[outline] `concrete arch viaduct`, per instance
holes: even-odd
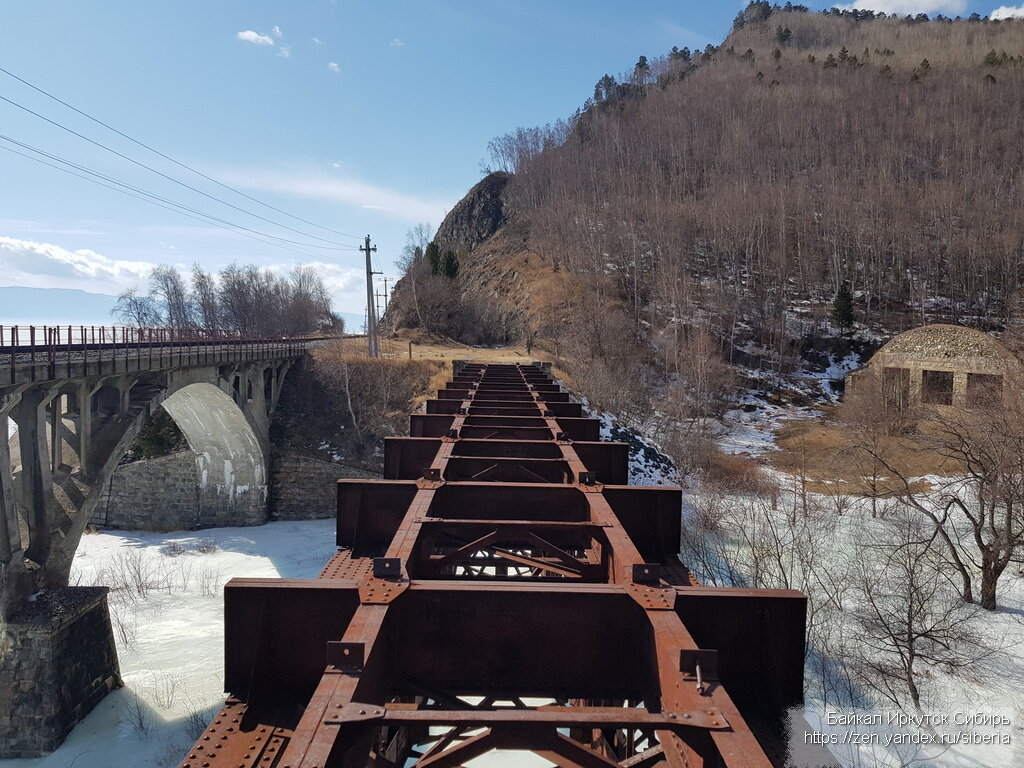
[[[110,633],[104,590],[67,587],[74,554],[104,486],[147,418],[162,406],[180,427],[196,457],[200,494],[209,498],[199,507],[216,511],[216,516],[199,524],[254,525],[267,520],[269,426],[287,370],[308,350],[311,340],[275,341],[192,339],[134,334],[131,339],[102,344],[74,341],[54,345],[48,331],[44,345],[0,347],[0,499],[0,714],[0,758],[44,753],[58,746],[66,733],[117,681],[116,655],[103,636]],[[49,670],[38,669],[40,625],[50,621],[50,652],[59,653],[61,625],[89,620],[97,624],[88,640],[108,650],[91,652],[86,659],[68,659],[63,681],[54,681],[55,690],[45,691]],[[39,696],[17,698],[26,681],[41,681]]]

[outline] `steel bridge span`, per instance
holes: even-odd
[[[805,598],[796,591],[711,588],[700,585],[678,560],[681,489],[628,486],[626,444],[599,441],[597,420],[586,417],[543,365],[456,364],[453,380],[411,420],[411,436],[385,441],[386,480],[341,480],[338,485],[337,552],[316,579],[234,579],[225,589],[225,685],[229,699],[180,764],[184,768],[453,768],[497,750],[527,750],[562,768],[757,767],[782,766],[785,710],[802,703]]]

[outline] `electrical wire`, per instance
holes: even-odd
[[[245,231],[257,236],[301,247],[334,250],[356,251],[355,246],[325,246],[293,240],[262,232],[212,215],[133,185],[46,151],[0,133],[0,140],[10,143],[36,154],[86,174],[152,199],[186,212],[232,229]]]
[[[343,245],[332,240],[311,234],[252,212],[231,203],[180,180],[114,149],[21,104],[0,94],[0,100],[9,104],[89,143],[148,171],[216,202],[220,203],[240,212],[271,224],[307,237],[337,246]]]
[[[183,210],[181,206],[173,207],[157,201],[154,196],[147,193],[138,194],[121,187],[131,187],[127,185],[116,186],[112,183],[106,183],[102,180],[80,173],[6,146],[0,145],[0,149],[33,161],[133,198],[184,216],[255,240],[259,242],[298,254],[314,260],[328,260],[343,264],[340,260],[321,254],[312,254],[284,244],[265,239],[260,233],[254,234],[210,221],[204,214],[194,215]],[[98,177],[102,174],[93,174]]]
[[[295,220],[337,235],[357,239],[361,239],[357,236],[339,231],[316,223],[290,213],[245,193],[234,187],[224,183],[158,150],[150,145],[127,134],[107,123],[74,106],[6,69],[0,66],[0,72],[12,78],[82,116],[168,161],[206,180],[258,204]]]

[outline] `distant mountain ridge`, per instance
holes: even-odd
[[[653,345],[673,358],[690,326],[699,325],[732,348],[750,341],[767,348],[779,370],[791,364],[794,350],[810,338],[836,334],[831,306],[844,283],[854,299],[854,322],[884,336],[924,322],[962,323],[997,332],[1024,318],[1024,206],[1024,146],[1015,130],[1024,120],[1024,21],[887,16],[861,11],[808,12],[805,7],[752,2],[721,45],[638,60],[632,72],[599,78],[592,98],[566,122],[514,131],[491,142],[492,162],[504,171],[484,178],[452,210],[435,235],[439,247],[457,252],[459,280],[414,286],[407,276],[395,287],[394,325],[444,325],[460,313],[482,318],[478,305],[509,334],[556,339],[557,349],[582,349],[585,360],[611,349]],[[462,323],[468,337],[480,335],[479,323]],[[631,337],[611,340],[613,330],[626,328]],[[431,314],[425,308],[432,301],[445,310]]]
[[[78,289],[38,288],[19,286],[1,286],[0,291],[0,324],[6,325],[19,324],[45,324],[110,325],[116,322],[111,312],[117,300],[116,296],[86,292]]]
[[[117,296],[87,292],[78,289],[38,288],[19,286],[0,286],[0,325],[99,325],[108,326],[120,323],[112,313],[117,300]],[[361,333],[365,320],[360,314],[340,312],[340,316],[344,319],[346,331],[350,333]]]

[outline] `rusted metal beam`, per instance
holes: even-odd
[[[217,734],[223,745],[211,755],[209,731],[181,765],[312,768],[383,766],[458,766],[498,748],[531,751],[560,766],[714,766],[764,768],[772,764],[759,738],[778,756],[785,708],[801,703],[805,598],[797,592],[701,588],[678,560],[681,489],[627,487],[627,446],[597,441],[598,427],[539,366],[469,364],[410,422],[413,437],[385,441],[385,479],[338,482],[337,552],[318,579],[232,580],[225,589],[225,684],[253,727]],[[281,734],[272,755],[255,735]],[[709,668],[696,685],[695,665]],[[284,720],[281,706],[302,716]]]

